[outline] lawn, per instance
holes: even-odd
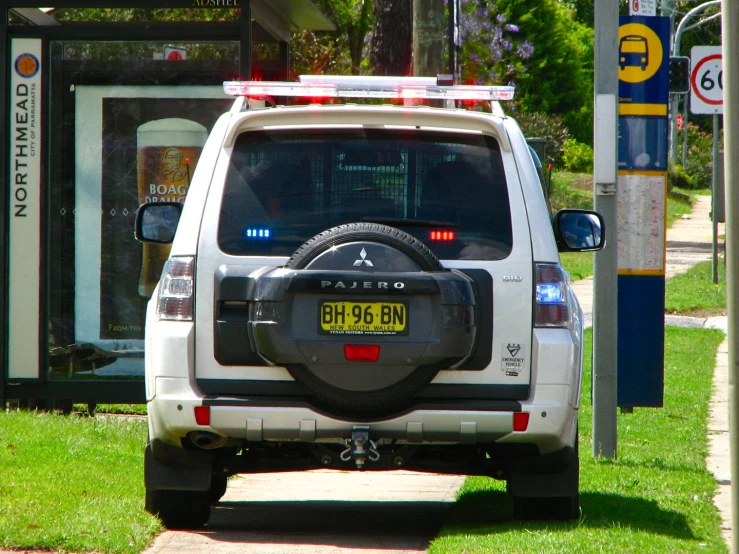
[[[665,380],[665,407],[660,409],[636,408],[634,413],[618,415],[618,460],[593,458],[591,428],[592,408],[587,393],[583,399],[580,423],[581,481],[581,518],[567,523],[520,523],[512,520],[512,503],[505,493],[504,483],[481,477],[468,478],[438,538],[431,544],[430,554],[527,553],[533,552],[562,553],[724,553],[728,551],[720,535],[720,516],[712,501],[717,485],[705,466],[707,450],[706,425],[715,353],[724,336],[721,331],[667,327],[666,333]],[[590,390],[590,363],[586,364],[583,391]]]
[[[718,274],[719,281],[716,285],[712,281],[712,261],[701,262],[692,267],[685,273],[677,275],[666,281],[666,292],[665,309],[666,313],[695,316],[725,315],[727,294],[726,289],[726,271],[724,265],[724,259],[719,259]]]
[[[12,410],[0,414],[0,548],[131,554],[141,552],[161,528],[159,521],[144,511],[143,455],[147,433],[146,420],[141,417],[124,417],[104,415],[94,417],[66,416],[52,413]]]
[[[564,208],[570,208],[593,209],[593,183],[591,175],[565,172],[553,173],[550,197],[550,202],[554,211]],[[562,265],[570,274],[572,280],[577,280],[585,278],[593,274],[594,254],[590,253],[561,253],[560,258]],[[686,191],[676,190],[677,194],[668,196],[666,223],[668,229],[677,220],[691,212],[691,201],[694,191]],[[606,236],[608,241],[608,230],[606,230]]]

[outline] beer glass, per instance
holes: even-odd
[[[198,160],[207,136],[207,129],[202,125],[194,121],[178,118],[167,118],[147,122],[137,128],[138,199],[140,204],[154,202],[174,201],[183,202],[187,193],[192,173]],[[169,255],[170,245],[161,244],[143,243],[142,265],[138,289],[139,296],[150,297],[159,279],[162,268]]]

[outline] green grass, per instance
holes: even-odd
[[[95,408],[95,413],[100,414],[138,415],[146,415],[147,413],[146,404],[98,404]],[[89,413],[89,406],[86,404],[73,404],[73,411],[75,412],[85,414]]]
[[[667,228],[671,227],[673,223],[684,215],[690,214],[695,196],[696,195],[687,193],[687,191],[677,191],[679,192],[683,192],[687,194],[691,197],[691,201],[687,201],[678,196],[672,195],[668,195],[667,206]]]
[[[144,511],[143,455],[147,432],[145,418],[98,415],[94,417],[64,416],[51,413],[11,410],[0,414],[0,548],[131,554],[141,552],[161,528],[159,521]]]
[[[552,180],[550,190],[550,202],[554,211],[565,208],[570,208],[593,209],[593,182],[591,174],[583,174],[564,172],[557,172],[552,174]]]
[[[720,535],[720,515],[711,500],[717,485],[704,465],[707,452],[706,425],[715,353],[724,336],[721,331],[667,327],[666,333],[665,378],[665,407],[660,409],[641,408],[618,416],[618,460],[595,459],[592,455],[590,384],[590,363],[586,368],[580,422],[581,477],[580,482],[582,515],[579,521],[564,523],[520,523],[512,520],[512,503],[505,493],[505,484],[486,478],[476,477],[467,479],[438,538],[431,543],[430,554],[527,553],[535,552],[562,553],[724,553],[728,551]],[[588,330],[587,343],[592,341]]]
[[[552,175],[552,183],[550,195],[550,201],[554,211],[565,208],[593,209],[592,175],[586,174],[580,174],[564,172],[559,172]],[[579,280],[593,275],[594,253],[561,253],[560,258],[564,269],[569,272],[572,280]],[[691,212],[691,204],[695,196],[692,192],[680,190],[676,191],[690,196],[690,201],[685,200],[679,195],[672,195],[668,196],[666,222],[668,229],[675,222]]]
[[[701,262],[692,267],[685,273],[674,276],[666,281],[666,288],[665,311],[670,314],[693,315],[717,315],[725,313],[727,303],[726,288],[726,278],[723,258],[718,261],[718,273],[719,283],[713,284],[713,278],[712,261]]]
[[[593,274],[594,260],[594,254],[587,252],[566,252],[560,254],[560,261],[565,270],[569,272],[572,281],[586,278]]]

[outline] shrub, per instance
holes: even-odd
[[[546,148],[546,160],[541,160],[544,167],[549,163],[556,167],[561,167],[564,144],[571,136],[561,117],[553,115],[537,112],[526,112],[515,108],[512,110],[506,105],[506,110],[510,115],[516,119],[524,134],[528,138],[538,137],[547,139]]]
[[[676,187],[683,189],[690,189],[699,188],[695,186],[695,181],[685,170],[682,165],[670,163],[668,174],[669,189],[671,190]]]
[[[564,144],[563,162],[565,166],[569,171],[581,173],[592,173],[594,156],[593,149],[589,146],[579,142],[574,139],[569,139]]]
[[[704,132],[696,125],[690,123],[687,125],[688,135],[688,150],[686,162],[685,171],[692,181],[692,188],[710,188],[712,183],[712,146],[713,139],[711,134]],[[679,131],[678,144],[682,144],[682,135],[685,131]],[[722,144],[721,139],[718,143]]]

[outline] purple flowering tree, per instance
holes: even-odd
[[[505,15],[497,12],[495,3],[487,0],[460,0],[460,26],[462,81],[469,84],[514,84],[519,73],[526,71],[525,61],[534,53],[534,44],[519,35],[519,27],[514,23],[509,21]]]

